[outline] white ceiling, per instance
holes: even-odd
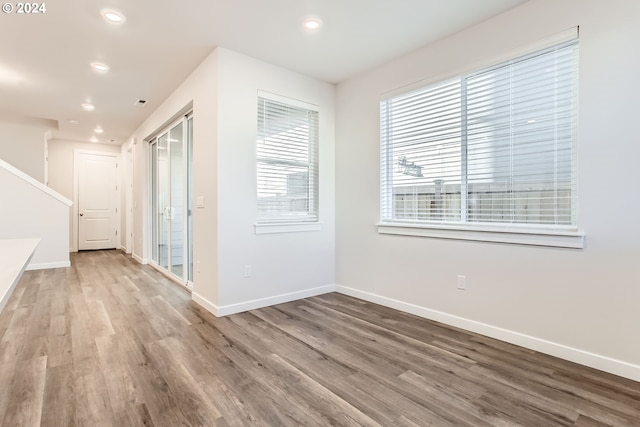
[[[0,121],[32,124],[52,129],[54,139],[88,141],[98,124],[105,130],[99,141],[121,144],[139,125],[190,73],[215,47],[222,46],[325,81],[336,83],[507,10],[528,0],[143,0],[63,0],[46,2],[45,14],[0,14]],[[118,9],[126,15],[127,21],[123,26],[108,25],[101,17],[100,10],[105,8]],[[311,34],[303,29],[302,22],[308,16],[319,17],[324,22],[320,31]],[[105,75],[97,75],[88,64],[94,61],[106,62],[112,70]],[[81,110],[80,103],[92,101],[97,109],[91,113]],[[134,102],[140,98],[148,100],[146,107],[135,107]]]

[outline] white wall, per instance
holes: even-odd
[[[543,351],[640,380],[640,342],[637,338],[640,319],[640,227],[637,213],[640,208],[640,194],[633,185],[640,182],[640,147],[636,137],[638,78],[640,71],[640,56],[635,54],[640,43],[640,2],[634,0],[599,1],[595,0],[533,0],[517,8],[339,85],[337,89],[336,178],[337,184],[337,281],[342,291]],[[377,234],[375,225],[379,220],[379,94],[420,80],[464,70],[579,24],[580,28],[579,175],[578,225],[586,234],[586,249],[576,250],[383,235]],[[456,275],[466,275],[468,291],[456,291]]]
[[[120,146],[121,152],[120,158],[122,167],[120,171],[121,189],[121,210],[120,214],[121,236],[121,244],[127,254],[132,254],[133,250],[133,214],[134,210],[133,199],[133,193],[134,153],[134,144],[130,142]]]
[[[44,183],[45,159],[45,134],[46,130],[40,127],[11,123],[0,122],[0,158],[15,167],[39,181]]]
[[[219,308],[223,314],[301,297],[308,294],[327,291],[335,282],[334,157],[334,86],[301,75],[225,49],[218,49],[219,67],[218,100],[218,163],[219,279]],[[319,107],[319,169],[320,185],[319,215],[323,230],[319,231],[255,235],[254,226],[257,216],[256,172],[257,108],[258,89],[313,104]],[[244,266],[251,266],[252,274],[250,278],[243,277]]]
[[[1,217],[0,226],[0,239],[41,239],[27,269],[39,269],[65,267],[69,267],[68,220],[71,202],[29,176],[0,160],[0,206],[4,207]]]
[[[48,185],[53,189],[65,197],[70,200],[74,200],[74,154],[75,150],[82,150],[103,153],[107,153],[120,154],[121,147],[103,144],[98,144],[58,140],[49,140],[48,145]],[[77,218],[74,213],[74,209],[70,209],[69,218],[69,246],[72,250],[77,251]]]
[[[201,262],[194,267],[194,290],[213,304],[217,304],[218,269],[217,246],[217,177],[216,170],[217,118],[217,52],[212,52],[194,71],[144,122],[133,134],[125,145],[133,144],[134,156],[134,213],[134,249],[133,256],[141,262],[148,262],[151,256],[151,251],[148,232],[149,211],[148,164],[149,158],[148,143],[145,139],[151,137],[182,113],[186,113],[192,106],[194,113],[194,153],[193,176],[194,194],[205,198],[205,208],[193,209],[194,235],[194,259]]]
[[[145,141],[192,104],[194,115],[194,197],[205,197],[205,208],[194,208],[194,299],[218,315],[243,310],[330,289],[334,282],[334,133],[333,86],[218,47],[129,139],[135,141],[134,199],[137,206],[134,210],[134,256],[145,262],[151,254],[147,235],[149,198],[147,185],[148,145]],[[323,226],[322,231],[284,234],[255,235],[256,208],[255,146],[257,131],[257,93],[259,89],[302,100],[320,106],[321,139],[320,146],[320,215]],[[243,278],[245,265],[252,265],[252,278]]]

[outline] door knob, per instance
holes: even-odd
[[[82,216],[85,214],[83,213],[78,214],[81,216]]]

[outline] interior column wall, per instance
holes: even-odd
[[[219,62],[218,122],[219,126],[218,162],[217,167],[219,183],[219,246],[220,292],[218,308],[220,313],[229,313],[332,290],[335,282],[334,153],[334,86],[226,49],[218,48]],[[256,148],[257,134],[257,99],[259,90],[317,105],[319,113],[319,215],[322,229],[318,231],[256,234],[254,226],[257,220]],[[247,265],[252,273],[245,278]]]
[[[193,182],[194,198],[203,197],[204,207],[193,209],[194,238],[193,246],[194,254],[194,291],[215,303],[218,299],[218,181],[216,168],[218,132],[217,95],[218,53],[214,50],[191,74],[142,124],[131,136],[125,144],[133,146],[134,165],[133,176],[134,183],[133,190],[133,255],[139,262],[148,263],[151,257],[151,245],[149,231],[150,224],[149,139],[180,116],[192,110],[194,119],[193,150]]]

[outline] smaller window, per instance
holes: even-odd
[[[298,106],[295,101],[287,102],[258,96],[257,166],[257,188],[258,224],[288,223],[295,222],[318,222],[318,111]]]

